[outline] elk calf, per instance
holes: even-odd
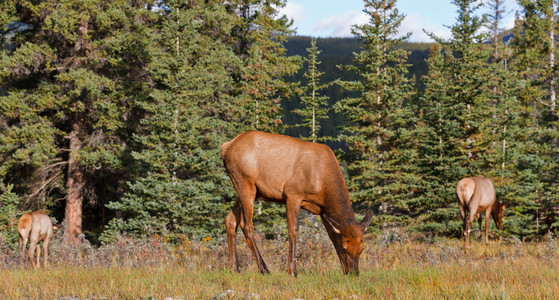
[[[24,258],[26,246],[28,240],[30,241],[30,245],[28,253],[28,256],[34,268],[40,268],[40,247],[39,242],[43,240],[43,264],[45,268],[47,266],[48,248],[50,240],[53,234],[53,228],[52,223],[48,215],[45,212],[39,211],[31,213],[26,213],[21,216],[18,222],[18,229],[21,252],[21,257]],[[33,258],[36,250],[36,263]]]

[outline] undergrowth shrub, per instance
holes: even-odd
[[[63,243],[63,231],[58,230],[52,240],[49,249],[49,264],[54,267],[61,266],[90,268],[101,267],[170,267],[177,266],[193,270],[208,271],[228,268],[229,254],[225,235],[198,237],[180,235],[172,243],[159,235],[141,239],[117,235],[114,242],[94,246],[83,238],[78,246],[68,246]],[[559,240],[555,234],[549,234],[540,242],[523,243],[513,239],[492,239],[488,245],[474,239],[471,250],[466,251],[463,247],[463,239],[439,238],[435,239],[399,228],[389,228],[375,235],[370,233],[365,234],[365,247],[360,260],[360,268],[361,272],[373,269],[392,269],[402,265],[424,265],[431,266],[457,263],[462,266],[476,261],[493,262],[530,257],[552,260],[559,258]],[[339,261],[331,241],[319,219],[309,218],[302,220],[297,241],[297,266],[299,273],[312,272],[322,273],[341,269]],[[271,272],[284,272],[287,264],[288,240],[282,234],[273,239],[265,239],[266,233],[256,232],[256,242]],[[241,270],[258,271],[241,229],[238,231],[236,244],[238,257]],[[0,268],[30,268],[30,262],[26,258],[23,267],[19,263],[19,252],[4,243],[0,243]]]

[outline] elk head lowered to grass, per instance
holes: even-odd
[[[48,215],[42,211],[38,211],[31,213],[26,213],[21,216],[18,222],[18,229],[21,252],[21,257],[24,257],[27,242],[29,238],[30,244],[28,256],[34,268],[40,268],[40,247],[39,242],[43,240],[43,264],[45,268],[47,266],[48,248],[50,240],[53,234],[53,225]],[[36,264],[33,258],[35,253],[36,250]]]
[[[465,245],[466,249],[470,247],[470,236],[473,220],[478,216],[480,231],[477,238],[481,238],[481,231],[482,219],[479,213],[485,211],[486,226],[485,235],[485,243],[488,244],[489,216],[492,216],[498,229],[502,229],[502,221],[506,204],[501,204],[497,201],[495,189],[491,180],[484,177],[472,177],[466,178],[459,181],[456,188],[456,194],[459,204],[461,216],[464,224]],[[466,216],[466,212],[469,212],[469,216]]]
[[[237,193],[238,198],[225,220],[229,253],[229,263],[237,272],[239,267],[236,250],[236,232],[239,225],[243,231],[249,247],[256,260],[260,273],[270,273],[254,241],[252,220],[255,199],[259,197],[267,201],[286,204],[289,241],[287,268],[288,273],[297,276],[295,259],[296,251],[296,241],[298,234],[298,215],[301,208],[320,216],[328,234],[333,243],[345,274],[359,274],[358,264],[360,255],[363,250],[363,235],[372,218],[371,211],[360,224],[356,222],[350,201],[349,194],[338,163],[331,149],[324,145],[305,141],[283,135],[252,131],[248,131],[221,145],[221,153],[224,164]]]

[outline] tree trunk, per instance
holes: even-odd
[[[82,232],[82,207],[83,197],[81,192],[82,190],[84,179],[83,169],[79,161],[79,152],[82,147],[82,142],[79,137],[79,133],[81,129],[81,125],[78,121],[72,124],[72,130],[69,136],[69,148],[70,152],[68,162],[67,181],[66,185],[67,189],[67,195],[65,213],[64,240],[67,245],[77,245],[79,241],[79,237]]]

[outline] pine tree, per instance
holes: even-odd
[[[556,94],[557,84],[556,38],[558,21],[556,15],[558,4],[555,0],[518,1],[522,8],[522,18],[517,18],[517,30],[513,42],[515,58],[512,67],[519,72],[522,77],[522,85],[519,95],[522,106],[521,112],[523,129],[521,133],[521,142],[522,152],[518,158],[519,182],[524,187],[523,191],[524,207],[522,212],[527,220],[530,215],[535,222],[530,223],[536,225],[528,230],[518,228],[520,234],[526,236],[545,232],[552,225],[559,203],[559,190],[558,186],[559,166],[557,141],[559,137]]]
[[[85,224],[89,230],[96,230],[96,221],[104,218],[104,200],[117,197],[125,165],[123,161],[130,131],[131,112],[128,108],[132,99],[142,94],[146,79],[143,67],[147,59],[145,26],[153,12],[144,8],[144,3],[130,3],[126,1],[96,1],[92,2],[72,1],[18,1],[3,1],[2,28],[8,28],[13,36],[8,47],[3,47],[0,62],[0,81],[5,94],[0,97],[2,128],[0,135],[1,170],[0,176],[8,184],[14,183],[14,192],[21,195],[25,208],[35,208],[65,198],[65,239],[68,244],[77,244],[82,233],[82,210],[85,202],[101,209],[90,212],[91,222]]]
[[[17,206],[19,202],[19,198],[18,195],[12,192],[13,185],[6,186],[0,181],[0,245],[6,245],[11,246],[11,248],[15,250],[18,245],[17,221],[19,216],[17,213]]]
[[[404,101],[409,98],[410,84],[407,75],[407,51],[394,47],[407,39],[409,34],[395,38],[404,16],[398,12],[395,0],[366,0],[364,12],[369,16],[369,23],[353,27],[353,34],[363,42],[363,51],[355,54],[354,65],[344,67],[355,72],[361,77],[359,81],[340,83],[344,89],[360,93],[357,98],[346,98],[335,104],[336,111],[344,113],[348,122],[343,128],[341,139],[346,142],[349,149],[345,157],[348,162],[350,180],[349,185],[356,199],[364,206],[378,211],[379,215],[398,215],[400,210],[408,210],[404,200],[409,196],[405,184],[412,179],[414,171],[410,170],[409,160],[415,156],[414,147],[410,146],[412,125],[414,121],[413,110]]]
[[[294,34],[290,28],[291,24],[284,16],[278,18],[278,9],[285,6],[285,0],[264,1],[260,0],[239,0],[231,2],[231,9],[239,19],[237,25],[234,29],[234,38],[236,39],[235,52],[242,58],[244,67],[240,74],[237,101],[239,108],[239,115],[243,130],[256,129],[271,132],[283,132],[283,127],[281,116],[281,103],[282,97],[288,97],[291,93],[292,85],[286,82],[284,77],[297,71],[300,66],[297,59],[285,56],[286,49],[283,44],[287,36]]]
[[[324,138],[319,136],[321,126],[320,125],[321,121],[328,118],[328,102],[329,97],[321,95],[321,92],[325,90],[328,86],[328,84],[322,84],[320,78],[324,73],[319,71],[318,67],[321,63],[318,57],[321,52],[316,45],[316,39],[311,39],[311,48],[307,48],[308,56],[304,60],[307,64],[307,70],[303,76],[308,80],[307,84],[304,88],[304,93],[301,97],[302,108],[293,110],[303,118],[303,124],[299,125],[308,129],[308,135],[300,138],[315,142],[324,140]]]
[[[496,187],[498,200],[509,204],[507,210],[516,212],[507,214],[505,221],[505,231],[514,232],[520,223],[527,223],[525,217],[525,211],[533,208],[534,202],[523,196],[523,179],[519,180],[517,164],[517,159],[521,154],[520,150],[522,129],[520,121],[520,115],[521,109],[518,94],[521,84],[518,72],[510,67],[512,52],[510,41],[503,41],[504,33],[501,24],[506,13],[506,9],[502,0],[493,0],[487,3],[492,13],[488,15],[486,27],[490,29],[491,39],[490,77],[488,84],[489,104],[493,112],[493,116],[489,118],[487,124],[484,128],[483,134],[490,138],[492,142],[488,144],[489,147],[485,154],[485,174],[492,179]]]
[[[423,182],[428,182],[421,190],[419,201],[425,204],[420,213],[423,222],[417,226],[422,229],[445,233],[457,234],[461,231],[454,191],[457,183],[460,179],[469,176],[485,175],[486,167],[486,154],[492,139],[482,134],[492,114],[492,109],[488,104],[487,83],[489,78],[488,69],[489,52],[485,44],[486,36],[479,30],[482,25],[482,18],[475,15],[475,11],[481,6],[473,0],[456,0],[452,2],[458,7],[457,23],[450,27],[452,36],[448,41],[428,33],[440,46],[435,46],[430,53],[429,72],[424,81],[426,88],[425,93],[421,99],[425,106],[421,117],[422,129],[426,137],[421,143],[419,163],[422,169]]]
[[[133,179],[129,183],[129,192],[119,201],[112,202],[109,207],[118,212],[117,217],[111,221],[102,239],[109,242],[118,233],[145,237],[160,234],[173,242],[180,234],[205,238],[221,230],[222,219],[226,212],[226,206],[223,202],[223,192],[230,183],[223,168],[218,146],[225,141],[225,136],[235,133],[227,123],[233,116],[229,114],[231,106],[230,87],[234,85],[234,73],[241,69],[241,60],[231,49],[231,34],[236,20],[219,1],[196,2],[166,1],[165,9],[159,13],[158,30],[152,35],[152,62],[147,66],[155,88],[147,99],[138,102],[138,106],[145,113],[140,122],[140,130],[135,138],[140,148],[132,153],[137,170]]]
[[[284,45],[286,38],[293,33],[290,21],[284,16],[278,16],[278,9],[285,6],[286,0],[274,0],[270,1],[256,0],[236,0],[230,2],[230,10],[238,19],[237,25],[233,30],[233,37],[235,41],[233,47],[237,56],[241,58],[243,66],[236,81],[234,100],[236,105],[233,109],[237,114],[236,122],[230,125],[237,126],[237,133],[248,130],[259,130],[270,132],[282,133],[284,129],[281,102],[293,93],[293,84],[286,81],[285,77],[296,72],[300,67],[300,61],[294,57],[287,57]],[[258,200],[255,206],[254,222],[260,223],[258,228],[271,235],[277,232],[286,233],[284,216],[286,208],[281,205]]]

